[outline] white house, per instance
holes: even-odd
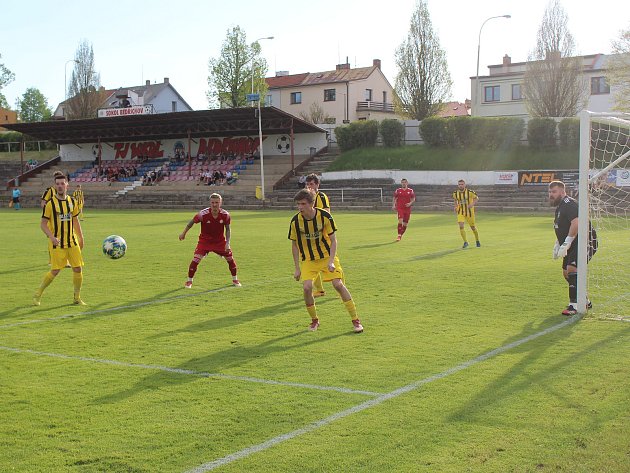
[[[512,63],[509,56],[505,54],[502,64],[488,66],[490,75],[475,77],[471,76],[472,116],[499,117],[503,116],[528,118],[528,114],[524,100],[523,81],[527,66],[527,62]],[[611,55],[597,54],[582,56],[583,66],[583,74],[589,95],[589,99],[586,106],[587,110],[597,112],[611,112],[614,104],[613,97],[606,79],[606,64]]]

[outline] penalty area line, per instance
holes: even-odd
[[[221,458],[208,462],[186,471],[186,473],[204,473],[237,461],[270,448],[281,443],[311,432],[344,418],[381,404],[409,392],[413,391],[426,384],[445,378],[521,345],[570,325],[581,319],[582,315],[578,314],[561,323],[508,344],[495,349],[440,373],[431,376],[411,383],[389,392],[309,424],[302,428],[291,431],[272,438],[259,444],[251,446]]]
[[[0,350],[13,353],[48,357],[67,360],[91,362],[115,366],[160,371],[184,375],[189,375],[204,378],[210,378],[249,382],[255,383],[299,388],[311,390],[328,391],[338,392],[346,394],[355,394],[375,397],[383,394],[381,393],[334,386],[327,386],[274,380],[245,376],[231,375],[219,373],[212,373],[182,368],[176,368],[158,365],[132,363],[114,360],[53,353],[34,350],[0,346]]]

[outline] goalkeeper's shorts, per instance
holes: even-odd
[[[569,265],[577,268],[578,253],[578,249],[577,240],[574,240],[566,256],[563,258],[562,265],[563,270],[566,270]],[[588,263],[597,250],[597,244],[595,239],[595,244],[590,244],[588,248],[587,263]]]

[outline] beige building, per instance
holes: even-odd
[[[374,58],[372,67],[351,68],[349,63],[337,65],[335,70],[314,73],[288,74],[288,72],[278,72],[276,76],[265,79],[269,89],[264,105],[272,106],[296,116],[310,115],[310,110],[313,104],[317,104],[322,110],[325,117],[324,123],[335,124],[347,123],[358,120],[395,118],[393,103],[393,89],[381,70],[381,61]]]
[[[499,117],[504,116],[529,118],[524,99],[523,81],[527,66],[527,62],[513,63],[508,55],[504,55],[502,64],[488,66],[490,75],[471,77],[471,90],[473,99],[472,110],[472,116],[493,117]],[[594,112],[610,112],[615,103],[606,79],[606,62],[611,57],[603,54],[594,54],[582,56],[584,85],[587,89],[588,99],[585,109]]]
[[[7,131],[2,125],[17,123],[17,112],[7,109],[0,107],[0,131]]]

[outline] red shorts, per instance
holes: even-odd
[[[215,253],[220,256],[225,258],[233,256],[231,249],[225,252],[225,242],[220,243],[213,244],[203,243],[205,244],[198,243],[194,253],[197,255],[204,256],[211,252]]]
[[[398,217],[398,219],[402,219],[405,223],[409,221],[411,213],[411,207],[407,207],[403,209],[397,209]]]

